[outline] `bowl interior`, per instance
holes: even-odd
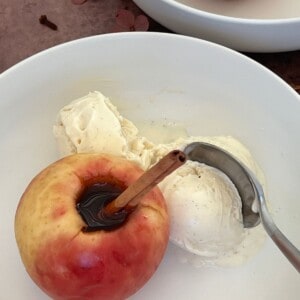
[[[200,10],[211,13],[225,16],[237,18],[254,19],[279,19],[300,18],[300,2],[297,0],[281,1],[283,0],[213,0],[176,0],[173,2],[177,2]]]
[[[13,225],[14,213],[20,196],[30,180],[36,173],[58,157],[52,132],[52,127],[58,111],[62,106],[90,91],[98,90],[109,96],[122,114],[137,124],[156,122],[167,125],[175,123],[184,126],[191,135],[231,135],[241,140],[250,150],[264,171],[267,179],[269,200],[272,205],[275,220],[280,227],[296,245],[300,246],[299,228],[300,224],[300,191],[298,187],[300,175],[299,150],[300,104],[298,95],[272,73],[253,61],[235,52],[208,42],[182,36],[153,33],[127,33],[106,35],[79,40],[47,50],[15,66],[0,76],[0,89],[3,97],[0,102],[1,166],[2,197],[1,206],[1,236],[5,242],[1,244],[1,267],[7,272],[1,272],[2,294],[13,299],[47,299],[31,282],[23,269],[14,240]],[[170,245],[167,254],[154,277],[133,299],[199,299],[199,295],[209,299],[295,299],[300,291],[298,275],[275,246],[268,240],[262,251],[245,265],[236,269],[197,269],[179,262],[174,252],[174,247]],[[16,289],[13,282],[19,282]]]

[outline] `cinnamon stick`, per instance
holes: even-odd
[[[179,167],[184,164],[186,160],[186,156],[182,151],[178,150],[174,150],[165,156],[155,165],[147,171],[114,200],[110,203],[104,208],[106,215],[111,215],[123,209],[128,211],[132,211],[138,204],[142,197],[150,191],[154,187],[159,183],[167,176]]]

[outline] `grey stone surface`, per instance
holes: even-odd
[[[111,32],[113,29],[117,10],[121,8],[128,8],[136,14],[142,13],[132,1],[112,0],[89,0],[82,5],[74,5],[71,0],[0,0],[0,73],[16,63],[40,51],[61,43],[83,37]],[[45,15],[58,26],[58,30],[54,31],[40,24],[39,19],[40,15]]]

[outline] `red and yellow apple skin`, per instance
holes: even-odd
[[[78,300],[84,299],[89,300],[97,299],[114,300],[125,299],[141,288],[154,273],[162,259],[167,245],[169,234],[169,221],[164,199],[159,189],[155,188],[146,195],[124,225],[113,231],[99,231],[87,233],[81,230],[86,225],[76,209],[76,204],[80,195],[87,184],[102,182],[116,183],[127,187],[139,177],[143,171],[134,164],[123,159],[107,155],[97,154],[75,154],[53,163],[34,178],[25,191],[18,206],[15,218],[15,234],[21,257],[27,271],[36,284],[53,299]]]

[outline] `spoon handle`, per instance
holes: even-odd
[[[285,236],[278,228],[274,233],[274,234],[270,236],[274,242],[278,247],[281,251],[296,269],[300,274],[300,252]]]
[[[300,252],[287,238],[279,229],[274,222],[267,208],[266,204],[265,199],[262,192],[258,190],[258,195],[260,203],[260,208],[259,206],[261,218],[264,227],[266,231],[270,237],[290,262],[296,269],[300,274]]]

